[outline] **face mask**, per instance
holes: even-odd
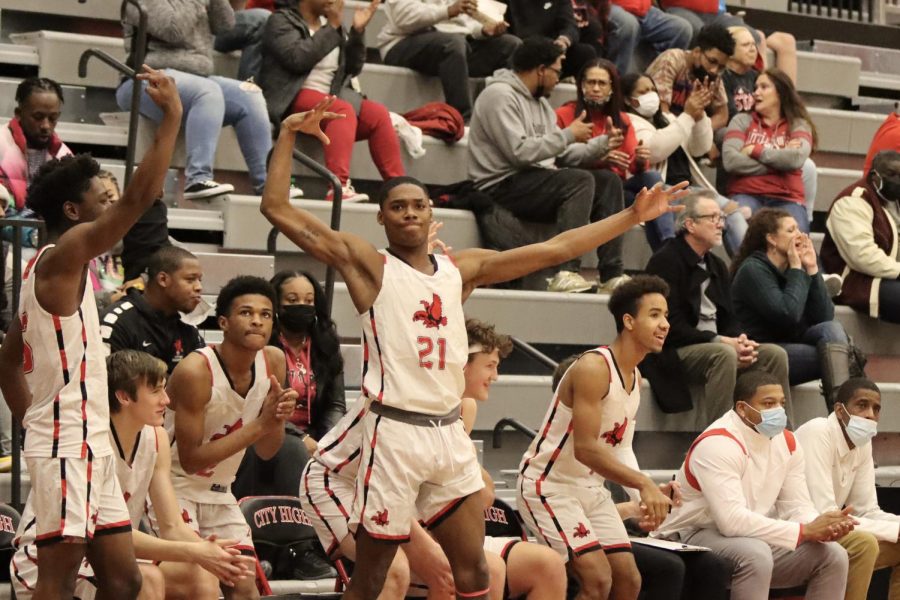
[[[876,171],[875,173],[878,175],[879,185],[874,187],[885,200],[890,201],[900,202],[900,181],[886,178]]]
[[[650,118],[659,110],[660,104],[660,99],[658,93],[654,91],[643,94],[637,98],[638,103],[638,107],[635,109],[638,114],[646,118]]]
[[[603,108],[607,103],[609,99],[609,95],[603,99],[593,100],[585,98],[584,100],[584,104],[587,109],[597,110]]]
[[[877,422],[861,417],[854,415],[849,415],[849,421],[845,424],[841,421],[848,438],[855,447],[860,447],[868,444],[877,433]]]
[[[716,75],[714,75],[705,70],[702,66],[697,66],[692,69],[692,76],[702,84],[707,77],[710,83],[714,82],[716,79]]]
[[[296,333],[305,334],[309,332],[316,321],[315,307],[313,305],[295,304],[282,306],[279,312],[279,320],[282,328],[292,333]]]
[[[784,407],[778,407],[761,411],[758,410],[748,404],[745,405],[751,409],[759,413],[763,420],[754,426],[755,430],[771,440],[785,429],[787,422],[786,413]]]

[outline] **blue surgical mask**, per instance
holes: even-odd
[[[778,407],[760,411],[746,403],[747,407],[759,413],[763,420],[754,426],[756,431],[767,438],[771,439],[783,432],[787,424],[786,410],[782,407]]]
[[[853,446],[857,447],[861,447],[869,443],[874,438],[877,433],[877,422],[873,420],[868,419],[854,415],[849,415],[849,421],[845,424],[839,419],[845,431]]]

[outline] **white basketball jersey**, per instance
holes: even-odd
[[[558,395],[562,380],[546,414],[538,435],[531,443],[520,465],[520,474],[525,478],[549,484],[573,485],[583,487],[603,486],[604,479],[575,458],[574,451],[572,409],[561,402]],[[634,386],[630,392],[626,390],[622,376],[609,347],[600,347],[589,351],[599,354],[606,360],[610,372],[609,391],[603,402],[599,441],[614,451],[631,446],[635,427],[635,417],[639,406],[641,382],[638,368],[634,369]]]
[[[468,348],[462,304],[462,281],[459,271],[448,256],[432,255],[435,271],[431,276],[421,272],[386,252],[381,289],[369,311],[360,315],[363,333],[363,394],[388,406],[422,414],[441,415],[448,413],[459,405],[464,386],[463,368],[468,357]]]
[[[133,529],[139,529],[141,519],[147,512],[149,488],[154,472],[158,455],[158,440],[155,427],[150,425],[145,425],[139,433],[130,457],[124,456],[120,442],[116,437],[115,432],[112,428],[110,437],[116,448],[116,471],[122,493],[127,506]]]
[[[85,274],[84,292],[79,308],[70,316],[52,315],[39,305],[35,292],[35,267],[47,249],[54,246],[49,245],[42,248],[28,264],[23,274],[19,311],[24,347],[23,367],[26,381],[32,395],[32,401],[24,416],[23,425],[26,430],[24,453],[27,457],[87,458],[89,449],[95,458],[113,454],[109,439],[109,413],[105,352],[100,333],[99,320],[93,292]]]
[[[369,400],[363,395],[357,402],[318,442],[318,448],[312,457],[334,474],[350,480],[355,480],[358,470],[362,441],[362,422],[367,412]]]
[[[264,350],[257,352],[253,367],[253,379],[245,398],[238,394],[234,389],[219,356],[212,345],[196,351],[205,358],[212,376],[211,396],[204,413],[204,431],[201,443],[208,443],[226,436],[253,421],[259,416],[265,398],[270,388],[270,374]],[[200,503],[217,504],[230,504],[235,501],[229,489],[244,455],[243,449],[213,466],[189,476],[181,467],[178,455],[177,441],[174,435],[174,418],[167,415],[167,430],[173,442],[172,463],[173,484],[179,497]]]

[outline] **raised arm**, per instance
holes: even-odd
[[[562,399],[571,398],[572,408],[574,456],[581,463],[603,477],[628,488],[638,489],[642,501],[648,508],[653,519],[657,525],[664,520],[671,502],[660,491],[658,487],[650,478],[631,466],[620,461],[613,450],[606,448],[599,440],[601,432],[603,406],[609,390],[610,372],[605,359],[594,353],[587,353],[577,360],[564,380],[560,392]]]
[[[665,213],[679,211],[681,207],[670,204],[685,196],[688,182],[683,182],[666,189],[660,184],[639,193],[632,206],[603,220],[563,232],[544,242],[500,252],[485,250],[469,250],[458,253],[457,263],[461,272],[464,284],[468,291],[475,287],[516,279],[543,268],[555,266],[579,256],[615,238],[641,222],[652,220]]]
[[[320,128],[321,119],[340,118],[337,114],[326,112],[334,98],[326,98],[310,111],[291,115],[283,121],[277,141],[273,150],[261,203],[261,211],[274,227],[304,251],[321,262],[334,267],[341,273],[358,312],[364,312],[371,306],[380,289],[384,263],[383,258],[372,245],[356,235],[334,231],[309,212],[293,206],[289,200],[292,154],[297,131],[316,136],[326,144],[330,142]]]
[[[80,300],[80,292],[83,286],[85,265],[93,258],[106,252],[119,242],[162,192],[165,176],[169,167],[182,116],[182,107],[174,81],[162,72],[145,66],[140,78],[147,83],[147,93],[163,113],[163,119],[156,132],[154,141],[119,201],[102,212],[95,220],[73,226],[61,235],[55,247],[47,251],[35,268],[36,276],[36,295],[41,305],[52,314],[67,315],[73,313]],[[78,190],[72,190],[73,197],[78,194]]]

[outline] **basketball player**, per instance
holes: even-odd
[[[363,393],[372,401],[362,423],[364,441],[351,524],[356,527],[357,568],[344,598],[351,600],[376,598],[399,545],[409,540],[412,521],[421,514],[450,561],[458,598],[486,598],[489,592],[489,575],[482,546],[484,534],[483,506],[476,493],[483,487],[480,469],[459,417],[467,348],[462,302],[478,286],[509,280],[575,258],[642,222],[671,210],[669,202],[682,196],[682,184],[664,191],[661,186],[641,193],[631,208],[600,222],[566,232],[546,242],[504,252],[476,249],[460,252],[455,261],[446,256],[429,254],[427,240],[432,216],[429,198],[421,183],[405,176],[388,181],[380,191],[378,222],[384,226],[389,246],[383,253],[352,233],[334,232],[308,212],[294,207],[288,201],[292,152],[297,131],[309,129],[325,117],[329,98],[307,114],[290,116],[282,123],[260,209],[276,228],[313,257],[339,270],[363,325],[364,363]]]
[[[669,483],[661,488],[639,470],[632,446],[642,381],[637,366],[649,352],[660,352],[669,330],[666,283],[656,276],[638,276],[616,288],[608,302],[619,334],[611,345],[583,353],[564,374],[539,431],[526,452],[520,465],[517,501],[519,512],[538,540],[557,551],[566,560],[571,574],[580,582],[579,599],[608,598],[634,600],[640,591],[641,581],[624,525],[604,481],[608,479],[639,493],[643,526],[653,529],[663,521],[672,503],[667,494],[675,492]]]
[[[167,597],[214,600],[219,597],[218,577],[229,585],[248,574],[253,567],[253,560],[230,548],[231,540],[202,540],[183,522],[171,482],[168,436],[162,426],[169,399],[165,393],[166,365],[143,351],[125,350],[108,357],[110,424],[111,439],[116,448],[116,473],[130,517],[134,545],[142,578],[141,599],[163,600]],[[37,577],[37,566],[31,559],[35,556],[33,516],[27,506],[22,520],[30,525],[15,542],[17,549],[10,566],[11,578],[18,600],[31,599]],[[81,600],[94,599],[96,591],[94,573],[88,564],[82,563],[74,595]],[[152,502],[162,527],[160,539],[137,530],[146,511],[148,500]]]
[[[108,195],[98,175],[99,165],[86,154],[45,163],[30,186],[27,204],[45,220],[49,243],[39,251],[23,273],[21,304],[0,350],[0,386],[11,411],[26,427],[24,454],[32,484],[28,499],[35,518],[38,576],[33,598],[40,599],[71,597],[79,566],[86,555],[93,566],[99,584],[98,598],[135,599],[141,587],[141,577],[135,562],[129,515],[118,484],[109,433],[106,366],[93,290],[86,284],[89,262],[114,246],[160,194],[181,121],[182,108],[174,82],[162,72],[145,67],[139,78],[148,82],[147,93],[164,114],[151,146],[121,199],[108,208]]]
[[[240,276],[231,280],[221,290],[216,301],[216,316],[224,337],[221,344],[207,346],[188,355],[175,367],[167,387],[175,417],[167,420],[167,429],[174,430],[172,475],[175,491],[186,522],[203,537],[213,535],[238,541],[235,547],[247,554],[254,552],[250,530],[230,489],[246,448],[252,444],[258,456],[266,461],[276,454],[284,439],[284,421],[293,413],[297,392],[283,389],[280,383],[286,380],[284,352],[266,344],[270,337],[274,317],[275,291],[266,280],[251,276]],[[249,576],[222,590],[228,600],[258,598],[255,577]]]

